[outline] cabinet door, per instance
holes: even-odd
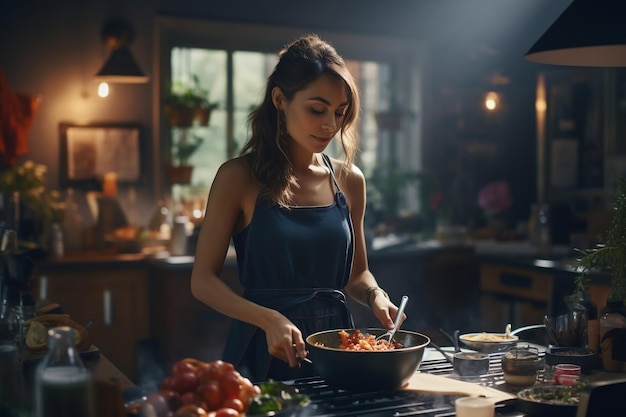
[[[73,271],[48,273],[48,299],[61,305],[64,311],[76,321],[85,325],[90,319],[94,320],[89,332],[92,343],[124,373],[133,379],[134,373],[134,358],[137,341],[148,336],[147,286],[147,271],[140,269],[128,269],[130,270],[82,271]]]
[[[506,325],[510,323],[515,328],[526,325],[542,323],[543,317],[549,310],[553,295],[553,278],[551,274],[526,268],[487,263],[481,266],[481,307],[484,327],[484,331],[504,331]]]

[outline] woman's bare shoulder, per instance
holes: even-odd
[[[343,160],[335,158],[329,157],[337,177],[340,178],[344,178],[348,182],[355,182],[360,183],[364,181],[364,175],[361,169],[353,163],[348,166],[346,166]]]
[[[222,163],[217,172],[216,179],[223,180],[240,184],[254,182],[254,178],[251,171],[247,158],[244,156],[233,158]]]

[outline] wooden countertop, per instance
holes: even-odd
[[[427,256],[433,252],[446,251],[472,251],[479,262],[487,262],[534,269],[571,275],[579,273],[573,265],[574,258],[568,255],[567,247],[555,246],[550,257],[540,256],[538,249],[527,242],[475,242],[462,245],[443,245],[436,241],[425,242],[406,242],[376,250],[370,250],[368,254],[371,259],[381,258],[413,256]],[[74,268],[103,268],[136,267],[150,266],[167,270],[178,269],[188,269],[193,266],[194,256],[171,256],[166,252],[152,254],[136,253],[117,253],[113,247],[104,249],[67,252],[63,258],[48,257],[37,262],[38,268],[47,271],[55,271],[62,270],[70,266]],[[605,271],[590,271],[595,282],[606,284],[610,283],[610,275]],[[224,265],[236,266],[234,249],[231,249]]]

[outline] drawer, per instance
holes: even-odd
[[[481,267],[481,277],[480,275],[481,289],[483,292],[510,296],[519,299],[523,299],[549,303],[552,296],[552,275],[548,273],[527,269],[494,264],[483,264]]]

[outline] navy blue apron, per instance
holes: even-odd
[[[245,288],[243,297],[263,306],[277,310],[287,317],[300,329],[304,338],[314,332],[337,328],[354,328],[354,323],[346,303],[346,298],[342,291],[349,279],[353,262],[354,233],[347,202],[337,183],[332,165],[327,156],[323,154],[323,160],[330,170],[335,189],[334,201],[330,206],[292,207],[287,208],[257,200],[251,223],[243,230],[232,237],[236,251],[240,283]],[[265,332],[255,326],[233,319],[224,350],[223,359],[234,364],[241,373],[255,382],[264,381],[270,378],[277,380],[286,380],[316,375],[313,366],[304,361],[301,368],[290,368],[287,363],[269,355]]]

